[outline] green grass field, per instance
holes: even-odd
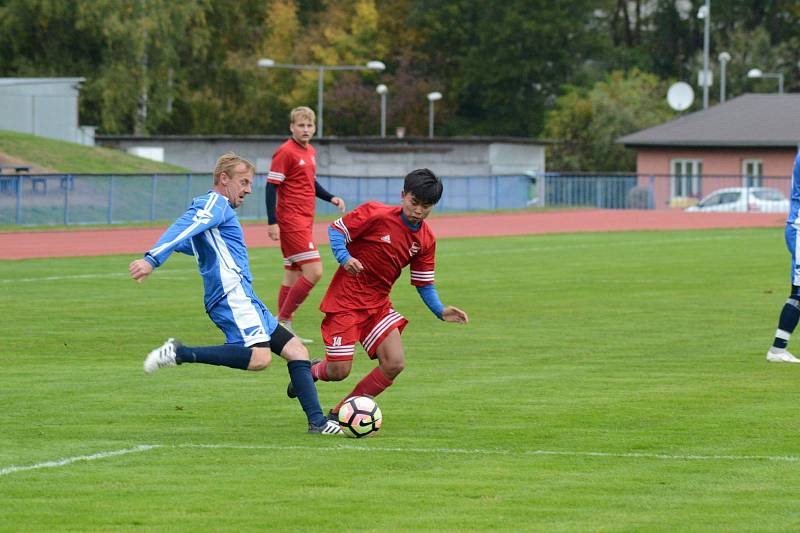
[[[463,326],[439,322],[429,313],[403,275],[392,296],[396,308],[412,321],[404,334],[408,365],[393,387],[378,399],[384,414],[384,427],[375,438],[356,440],[307,435],[299,405],[285,397],[286,365],[279,358],[262,374],[189,364],[145,376],[141,366],[145,353],[173,334],[189,344],[219,344],[222,337],[203,313],[201,283],[191,258],[176,256],[141,286],[127,279],[128,256],[0,262],[0,530],[393,531],[787,531],[800,529],[800,457],[798,391],[800,368],[764,360],[788,286],[788,263],[780,229],[738,230],[621,233],[440,240],[438,247],[437,284],[442,300],[467,310],[473,323]],[[270,306],[281,275],[277,249],[251,250],[256,288]],[[324,291],[319,286],[295,320],[299,333],[316,337],[311,355],[321,355],[318,303]],[[372,367],[360,350],[348,381],[318,384],[323,407],[329,407]],[[333,265],[324,249],[328,280]]]
[[[33,165],[50,169],[56,172],[73,173],[99,173],[103,174],[114,173],[165,173],[172,172],[183,173],[189,170],[172,164],[162,163],[131,155],[123,151],[100,147],[94,147],[6,130],[0,130],[0,151]]]

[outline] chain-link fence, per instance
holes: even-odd
[[[61,174],[57,175],[0,175],[0,224],[36,225],[89,224],[111,224],[174,219],[185,211],[194,196],[203,194],[212,187],[211,174],[127,175],[94,175]],[[530,197],[530,176],[443,176],[444,192],[441,202],[436,206],[436,211],[469,211],[527,207]],[[403,177],[378,177],[318,176],[319,183],[334,195],[342,197],[351,208],[371,199],[390,204],[398,204],[403,186]],[[253,192],[238,210],[241,219],[265,219],[265,175],[258,175],[254,181]],[[332,204],[318,200],[318,213],[329,214],[339,212]]]
[[[750,212],[788,212],[791,181],[787,176],[714,176],[568,173],[543,173],[531,175],[530,196],[530,205],[541,207],[587,207],[613,209],[680,209],[690,211]]]

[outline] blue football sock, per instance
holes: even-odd
[[[235,345],[227,344],[225,345],[194,347],[184,346],[178,346],[176,350],[176,360],[179,364],[186,363],[200,363],[227,367],[245,370],[248,368],[252,354],[252,348]]]
[[[319,403],[317,391],[314,384],[310,369],[311,367],[310,361],[306,360],[289,361],[287,366],[294,391],[308,419],[308,422],[316,426],[323,426],[326,422],[326,418],[323,414]]]

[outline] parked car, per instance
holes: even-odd
[[[718,189],[701,200],[697,205],[688,207],[685,211],[696,212],[763,212],[786,213],[789,209],[789,201],[783,193],[777,189],[761,187],[737,187]]]

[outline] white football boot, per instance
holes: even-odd
[[[766,357],[767,361],[771,362],[786,363],[800,363],[800,359],[797,359],[796,357],[786,350],[777,349],[773,347],[767,352]]]
[[[325,425],[321,426],[315,426],[312,424],[308,424],[308,434],[318,434],[327,435],[344,436],[344,433],[338,423],[327,419]]]
[[[145,372],[149,374],[166,367],[176,366],[176,345],[178,344],[173,338],[169,338],[164,344],[150,352],[146,358],[143,365]]]

